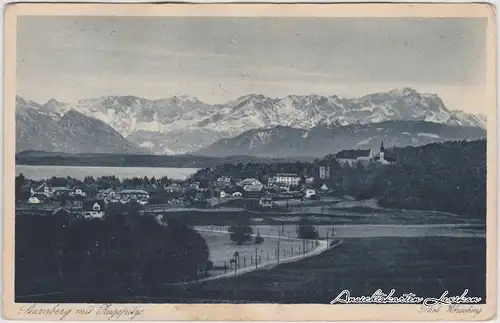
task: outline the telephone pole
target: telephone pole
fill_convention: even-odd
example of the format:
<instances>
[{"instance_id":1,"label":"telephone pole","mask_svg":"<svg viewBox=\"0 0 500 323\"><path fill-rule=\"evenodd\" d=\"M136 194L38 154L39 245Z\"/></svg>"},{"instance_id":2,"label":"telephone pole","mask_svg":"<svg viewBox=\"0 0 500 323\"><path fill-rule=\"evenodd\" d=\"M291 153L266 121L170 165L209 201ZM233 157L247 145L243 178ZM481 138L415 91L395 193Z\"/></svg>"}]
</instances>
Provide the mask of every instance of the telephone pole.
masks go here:
<instances>
[{"instance_id":1,"label":"telephone pole","mask_svg":"<svg viewBox=\"0 0 500 323\"><path fill-rule=\"evenodd\" d=\"M256 269L258 265L257 258L257 253L258 249L256 246L255 251L255 267Z\"/></svg>"},{"instance_id":2,"label":"telephone pole","mask_svg":"<svg viewBox=\"0 0 500 323\"><path fill-rule=\"evenodd\" d=\"M277 246L277 263L281 262L280 261L280 243L278 239Z\"/></svg>"}]
</instances>

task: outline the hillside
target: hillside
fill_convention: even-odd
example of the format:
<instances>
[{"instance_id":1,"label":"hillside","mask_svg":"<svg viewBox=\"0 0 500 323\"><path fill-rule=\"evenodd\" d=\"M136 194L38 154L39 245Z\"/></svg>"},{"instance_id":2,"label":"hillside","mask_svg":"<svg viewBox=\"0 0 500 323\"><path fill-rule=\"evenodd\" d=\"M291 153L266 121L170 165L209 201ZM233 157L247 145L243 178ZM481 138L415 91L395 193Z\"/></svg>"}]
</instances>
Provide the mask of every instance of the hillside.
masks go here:
<instances>
[{"instance_id":1,"label":"hillside","mask_svg":"<svg viewBox=\"0 0 500 323\"><path fill-rule=\"evenodd\" d=\"M233 138L223 139L204 149L199 150L197 154L212 156L223 156L246 153L257 156L278 157L295 156L299 155L320 157L346 149L375 149L379 147L382 140L388 146L417 146L435 142L442 142L452 140L474 140L486 137L486 132L483 128L455 126L421 121L387 121L378 123L366 124L358 124L343 126L318 126L308 130L281 126L265 129L251 130Z\"/></svg>"},{"instance_id":2,"label":"hillside","mask_svg":"<svg viewBox=\"0 0 500 323\"><path fill-rule=\"evenodd\" d=\"M57 117L40 112L43 107L39 107L18 97L16 101L16 152L28 150L37 150L50 152L73 153L81 153L85 152L94 153L144 153L148 151L127 140L118 132L102 121L85 115L72 109L62 115Z\"/></svg>"}]
</instances>

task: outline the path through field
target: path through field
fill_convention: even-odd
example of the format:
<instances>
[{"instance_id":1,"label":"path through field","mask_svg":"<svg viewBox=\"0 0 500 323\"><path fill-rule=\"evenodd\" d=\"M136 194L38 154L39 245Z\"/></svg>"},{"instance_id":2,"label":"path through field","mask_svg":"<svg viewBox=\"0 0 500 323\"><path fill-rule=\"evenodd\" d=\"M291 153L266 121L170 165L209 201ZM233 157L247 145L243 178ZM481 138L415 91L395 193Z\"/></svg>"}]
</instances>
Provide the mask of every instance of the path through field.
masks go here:
<instances>
[{"instance_id":1,"label":"path through field","mask_svg":"<svg viewBox=\"0 0 500 323\"><path fill-rule=\"evenodd\" d=\"M211 271L211 277L200 280L198 282L235 276L250 272L258 269L269 268L276 265L295 261L317 255L328 249L329 243L325 240L310 240L294 238L283 238L278 235L260 234L260 236L264 238L264 242L260 244L254 244L253 239L258 231L254 230L252 237L252 241L246 244L238 245L229 238L228 227L220 227L200 226L194 228L205 238L210 251L210 258L214 264L215 269ZM235 252L238 252L238 263L237 267L231 260L235 260ZM329 247L334 247L341 242L337 241L334 245Z\"/></svg>"}]
</instances>

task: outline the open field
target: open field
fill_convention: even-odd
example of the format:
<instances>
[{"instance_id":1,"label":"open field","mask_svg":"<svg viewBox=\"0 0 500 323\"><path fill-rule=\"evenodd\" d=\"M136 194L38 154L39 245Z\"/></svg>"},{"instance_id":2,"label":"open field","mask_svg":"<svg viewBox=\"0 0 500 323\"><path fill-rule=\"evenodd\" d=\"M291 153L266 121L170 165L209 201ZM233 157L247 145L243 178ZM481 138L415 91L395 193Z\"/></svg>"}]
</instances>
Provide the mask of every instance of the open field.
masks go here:
<instances>
[{"instance_id":1,"label":"open field","mask_svg":"<svg viewBox=\"0 0 500 323\"><path fill-rule=\"evenodd\" d=\"M176 217L190 225L202 225L229 226L238 218L246 219L253 224L265 224L270 225L293 224L298 223L301 217L306 217L316 224L333 225L341 224L390 225L471 224L484 226L484 219L435 211L419 210L404 210L375 208L367 207L371 204L360 201L349 201L349 207L340 207L332 205L323 205L295 206L286 211L276 211L271 209L265 212L248 210L235 207L224 207L212 209L172 209L168 211L159 211L154 213L162 214L166 217ZM311 200L306 202L310 204Z\"/></svg>"},{"instance_id":2,"label":"open field","mask_svg":"<svg viewBox=\"0 0 500 323\"><path fill-rule=\"evenodd\" d=\"M229 268L229 260L234 258L233 256L236 251L240 256L240 268L243 268L255 265L256 249L257 251L257 258L258 264L271 261L277 261L278 257L278 239L264 236L264 242L260 244L255 244L252 236L252 241L239 246L235 242L231 241L228 233L200 231L200 233L206 241L210 251L210 258L213 262L215 266L224 266L225 262ZM279 242L279 257L282 259L302 254L305 246L305 252L315 248L315 241L308 241L305 243L299 240L287 240L281 239ZM254 229L254 233L258 232Z\"/></svg>"},{"instance_id":3,"label":"open field","mask_svg":"<svg viewBox=\"0 0 500 323\"><path fill-rule=\"evenodd\" d=\"M206 282L181 288L172 287L159 289L157 293L148 298L147 302L175 302L179 303L192 302L224 302L297 303L328 303L344 289L350 290L352 296L372 295L379 288L386 292L395 289L398 296L410 292L422 297L439 297L447 289L451 295L461 295L465 289L469 289L469 296L478 296L485 299L485 256L486 240L481 238L424 237L426 238L385 238L345 239L342 245L319 255L293 263L283 264L267 270L260 270L232 278ZM122 298L121 302L128 301L141 302L141 298Z\"/></svg>"},{"instance_id":4,"label":"open field","mask_svg":"<svg viewBox=\"0 0 500 323\"><path fill-rule=\"evenodd\" d=\"M387 224L319 224L314 226L318 232L320 239L324 239L328 236L330 238L363 238L386 237L474 237L484 238L486 234L484 226L469 224L413 224L409 225ZM297 238L297 224L286 223L282 225L276 225L256 224L250 225L255 233L259 231L261 235L268 236L281 236L281 241L285 242ZM227 231L230 226L195 226L196 229L209 230Z\"/></svg>"}]
</instances>

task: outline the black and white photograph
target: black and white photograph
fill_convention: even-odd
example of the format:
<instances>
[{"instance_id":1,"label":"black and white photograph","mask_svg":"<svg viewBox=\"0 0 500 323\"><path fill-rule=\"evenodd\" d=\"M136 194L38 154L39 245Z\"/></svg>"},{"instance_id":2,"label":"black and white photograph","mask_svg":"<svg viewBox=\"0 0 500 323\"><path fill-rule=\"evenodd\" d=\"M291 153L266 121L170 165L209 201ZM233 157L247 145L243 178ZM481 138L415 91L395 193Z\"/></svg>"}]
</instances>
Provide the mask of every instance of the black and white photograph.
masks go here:
<instances>
[{"instance_id":1,"label":"black and white photograph","mask_svg":"<svg viewBox=\"0 0 500 323\"><path fill-rule=\"evenodd\" d=\"M491 98L490 16L394 17L309 16L305 15L178 15L28 14L16 16L13 100L6 102L15 117L15 153L15 212L13 216L13 297L22 314L36 321L37 306L87 304L93 308L108 304L323 304L335 309L358 304L416 305L415 313L431 315L433 311L473 320L483 316L481 306L495 300L487 288L487 248L497 248L487 241L487 155L496 130L495 100Z\"/></svg>"}]
</instances>

